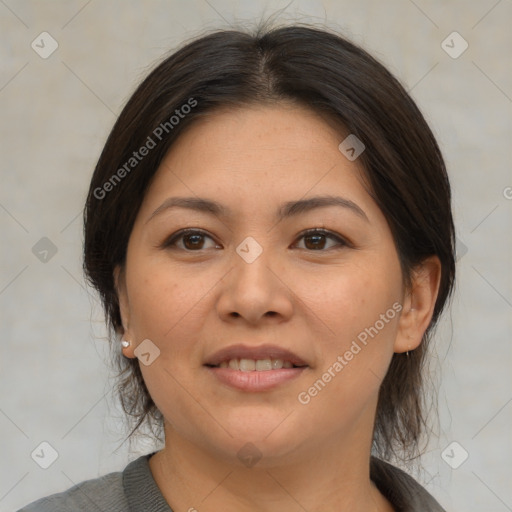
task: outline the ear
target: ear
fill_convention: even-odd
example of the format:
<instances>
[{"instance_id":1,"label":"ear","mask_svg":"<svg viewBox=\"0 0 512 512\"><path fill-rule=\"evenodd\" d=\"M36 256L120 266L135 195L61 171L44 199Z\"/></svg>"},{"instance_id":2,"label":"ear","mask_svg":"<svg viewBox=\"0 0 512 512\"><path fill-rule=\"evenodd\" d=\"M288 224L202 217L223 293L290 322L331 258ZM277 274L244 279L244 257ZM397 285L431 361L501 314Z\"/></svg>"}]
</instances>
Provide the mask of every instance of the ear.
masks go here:
<instances>
[{"instance_id":1,"label":"ear","mask_svg":"<svg viewBox=\"0 0 512 512\"><path fill-rule=\"evenodd\" d=\"M125 275L124 270L125 269L118 265L115 268L113 273L114 277L114 282L119 304L121 318L123 331L122 335L124 340L131 341L131 345L128 347L122 349L124 355L131 358L135 357L133 352L135 347L135 340L130 329L130 309L126 286Z\"/></svg>"},{"instance_id":2,"label":"ear","mask_svg":"<svg viewBox=\"0 0 512 512\"><path fill-rule=\"evenodd\" d=\"M441 264L438 256L432 256L427 258L419 265L414 269L411 278L411 287L406 292L403 304L403 308L398 327L398 331L394 346L394 352L400 353L416 349L420 344L427 328L431 321L439 289L441 274Z\"/></svg>"}]
</instances>

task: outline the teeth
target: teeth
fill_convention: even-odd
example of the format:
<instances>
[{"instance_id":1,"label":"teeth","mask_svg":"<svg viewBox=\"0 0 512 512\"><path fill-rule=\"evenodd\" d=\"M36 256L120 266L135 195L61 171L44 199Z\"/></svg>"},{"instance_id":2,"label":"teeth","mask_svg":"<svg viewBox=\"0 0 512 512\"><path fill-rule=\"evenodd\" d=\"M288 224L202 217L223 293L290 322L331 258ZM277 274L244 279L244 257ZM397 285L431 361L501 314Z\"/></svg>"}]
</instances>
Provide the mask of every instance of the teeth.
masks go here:
<instances>
[{"instance_id":1,"label":"teeth","mask_svg":"<svg viewBox=\"0 0 512 512\"><path fill-rule=\"evenodd\" d=\"M246 359L241 359L239 363L239 369L242 371L252 371L256 369L256 363L254 360Z\"/></svg>"},{"instance_id":2,"label":"teeth","mask_svg":"<svg viewBox=\"0 0 512 512\"><path fill-rule=\"evenodd\" d=\"M266 371L284 368L292 368L293 364L289 361L285 361L280 359L265 359L261 360L243 359L233 359L221 362L218 366L221 368L229 368L242 371Z\"/></svg>"},{"instance_id":3,"label":"teeth","mask_svg":"<svg viewBox=\"0 0 512 512\"><path fill-rule=\"evenodd\" d=\"M255 369L258 371L267 371L272 369L272 364L270 359L266 359L264 360L257 360L255 364Z\"/></svg>"}]
</instances>

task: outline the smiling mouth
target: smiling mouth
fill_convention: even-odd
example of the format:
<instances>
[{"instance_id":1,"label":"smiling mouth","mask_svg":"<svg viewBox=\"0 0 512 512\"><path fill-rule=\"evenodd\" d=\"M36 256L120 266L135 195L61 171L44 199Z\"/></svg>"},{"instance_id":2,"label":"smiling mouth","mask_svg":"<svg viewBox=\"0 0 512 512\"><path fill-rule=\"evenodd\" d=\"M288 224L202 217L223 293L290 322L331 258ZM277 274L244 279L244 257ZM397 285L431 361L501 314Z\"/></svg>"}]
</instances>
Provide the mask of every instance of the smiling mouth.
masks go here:
<instances>
[{"instance_id":1,"label":"smiling mouth","mask_svg":"<svg viewBox=\"0 0 512 512\"><path fill-rule=\"evenodd\" d=\"M207 364L205 366L213 368L228 368L245 372L258 371L268 371L284 369L299 368L304 368L308 365L294 365L291 361L280 359L257 359L259 360L241 358L243 359L234 358L232 359L223 361L217 365Z\"/></svg>"}]
</instances>

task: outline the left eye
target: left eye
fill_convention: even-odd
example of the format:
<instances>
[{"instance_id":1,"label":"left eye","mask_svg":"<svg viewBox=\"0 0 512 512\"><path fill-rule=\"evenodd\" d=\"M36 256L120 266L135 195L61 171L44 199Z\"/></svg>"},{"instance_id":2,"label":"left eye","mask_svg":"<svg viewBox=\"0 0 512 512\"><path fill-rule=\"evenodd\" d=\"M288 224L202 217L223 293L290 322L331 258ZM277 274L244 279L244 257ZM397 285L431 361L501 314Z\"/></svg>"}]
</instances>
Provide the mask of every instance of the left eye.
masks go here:
<instances>
[{"instance_id":1,"label":"left eye","mask_svg":"<svg viewBox=\"0 0 512 512\"><path fill-rule=\"evenodd\" d=\"M338 246L348 246L347 242L339 236L329 231L321 229L314 229L306 232L301 235L298 239L304 239L309 247L304 247L307 249L316 250L320 250L325 249L325 239L329 238L336 241Z\"/></svg>"}]
</instances>

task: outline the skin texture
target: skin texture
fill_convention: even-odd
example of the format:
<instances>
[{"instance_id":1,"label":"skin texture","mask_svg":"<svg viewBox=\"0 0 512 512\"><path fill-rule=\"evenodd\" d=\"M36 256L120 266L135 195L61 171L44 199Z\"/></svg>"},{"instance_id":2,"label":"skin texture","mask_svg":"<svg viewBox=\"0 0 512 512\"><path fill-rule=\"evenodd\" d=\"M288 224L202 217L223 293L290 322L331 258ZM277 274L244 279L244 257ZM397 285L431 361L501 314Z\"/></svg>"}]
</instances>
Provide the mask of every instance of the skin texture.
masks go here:
<instances>
[{"instance_id":1,"label":"skin texture","mask_svg":"<svg viewBox=\"0 0 512 512\"><path fill-rule=\"evenodd\" d=\"M143 201L128 243L126 266L115 271L125 338L133 343L122 351L126 357L136 357L133 350L146 338L160 349L160 355L148 367L138 361L150 394L165 418L166 447L150 459L150 469L167 502L176 511L301 511L389 511L393 509L369 479L369 460L378 391L394 353L416 349L430 320L439 284L440 264L434 256L414 273L412 290L405 289L395 244L384 216L363 185L357 160L351 163L337 148L345 135L310 110L285 104L219 111L190 126L174 144L158 170ZM310 365L299 377L267 392L248 393L222 385L203 364L215 351L238 342L254 347L268 342L292 350ZM307 390L348 350L358 334L374 324L397 302L403 307L307 405L297 401L299 393ZM368 221L347 208L332 206L315 209L278 222L274 214L282 203L322 195L339 195L354 202L364 211ZM218 218L210 214L181 208L166 209L149 218L168 197L197 196L217 201L232 210L232 216ZM254 262L248 264L235 250L250 235L264 250ZM236 455L247 442L256 446L261 459L250 468ZM162 244L183 227L206 231L204 238L179 238L173 247ZM300 235L305 229L324 228L349 241L348 245L327 236L317 239Z\"/></svg>"}]
</instances>

